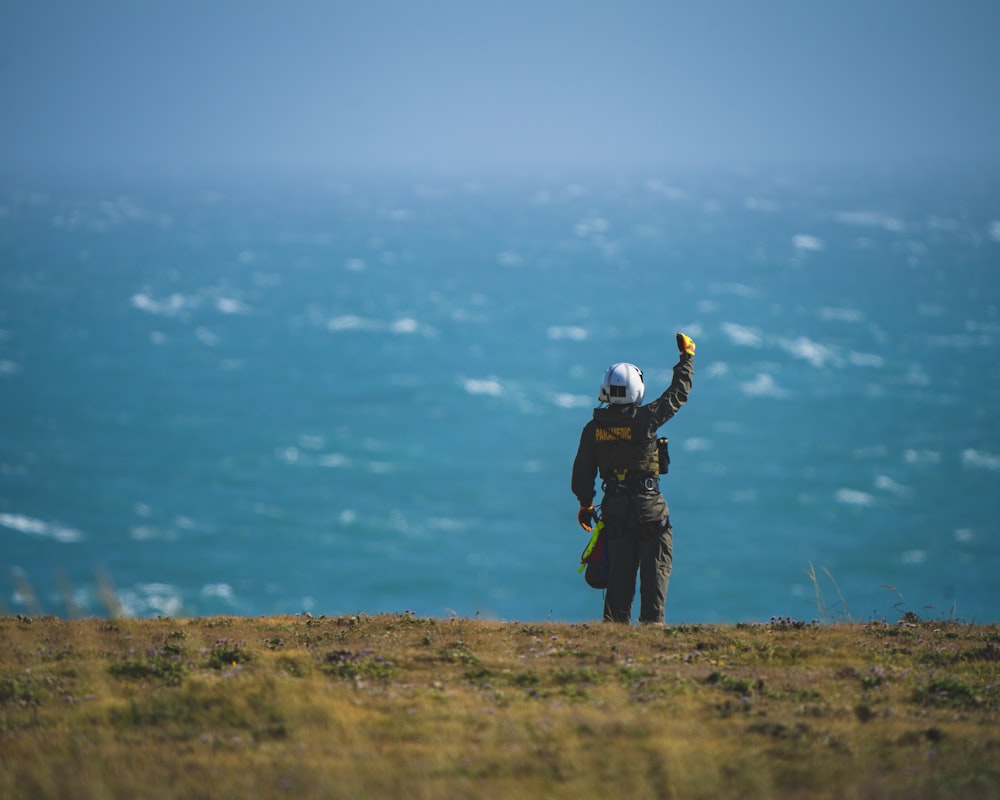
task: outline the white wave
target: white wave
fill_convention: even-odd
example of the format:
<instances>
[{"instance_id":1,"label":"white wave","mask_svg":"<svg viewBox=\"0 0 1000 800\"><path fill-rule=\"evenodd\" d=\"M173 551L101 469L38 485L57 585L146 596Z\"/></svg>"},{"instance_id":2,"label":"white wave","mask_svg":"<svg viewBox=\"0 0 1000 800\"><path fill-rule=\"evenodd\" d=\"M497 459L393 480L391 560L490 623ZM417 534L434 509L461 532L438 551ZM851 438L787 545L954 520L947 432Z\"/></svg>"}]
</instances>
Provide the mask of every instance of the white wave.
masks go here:
<instances>
[{"instance_id":1,"label":"white wave","mask_svg":"<svg viewBox=\"0 0 1000 800\"><path fill-rule=\"evenodd\" d=\"M762 345L763 339L759 330L752 327L727 322L722 324L723 331L730 339L734 344L758 348Z\"/></svg>"},{"instance_id":2,"label":"white wave","mask_svg":"<svg viewBox=\"0 0 1000 800\"><path fill-rule=\"evenodd\" d=\"M197 299L180 293L173 293L164 300L157 300L144 291L132 295L131 300L133 307L151 314L166 316L176 316L182 312L197 305Z\"/></svg>"},{"instance_id":3,"label":"white wave","mask_svg":"<svg viewBox=\"0 0 1000 800\"><path fill-rule=\"evenodd\" d=\"M329 319L326 324L327 330L333 332L359 330L370 330L377 329L378 325L374 322L353 314L349 314Z\"/></svg>"},{"instance_id":4,"label":"white wave","mask_svg":"<svg viewBox=\"0 0 1000 800\"><path fill-rule=\"evenodd\" d=\"M860 210L836 213L832 217L837 221L848 225L872 228L881 228L894 233L902 232L905 228L903 221L891 215L881 212Z\"/></svg>"},{"instance_id":5,"label":"white wave","mask_svg":"<svg viewBox=\"0 0 1000 800\"><path fill-rule=\"evenodd\" d=\"M863 321L865 317L864 313L859 310L849 308L831 307L824 307L820 309L819 315L822 319L830 321L857 322Z\"/></svg>"},{"instance_id":6,"label":"white wave","mask_svg":"<svg viewBox=\"0 0 1000 800\"><path fill-rule=\"evenodd\" d=\"M927 553L923 550L909 550L902 553L901 558L902 563L907 564L918 564L926 562L927 558Z\"/></svg>"},{"instance_id":7,"label":"white wave","mask_svg":"<svg viewBox=\"0 0 1000 800\"><path fill-rule=\"evenodd\" d=\"M588 332L585 328L578 326L550 326L547 330L547 335L550 340L558 340L567 339L575 341L585 341L588 337Z\"/></svg>"},{"instance_id":8,"label":"white wave","mask_svg":"<svg viewBox=\"0 0 1000 800\"><path fill-rule=\"evenodd\" d=\"M364 259L358 258L349 258L344 263L344 268L349 271L358 272L363 271L368 267Z\"/></svg>"},{"instance_id":9,"label":"white wave","mask_svg":"<svg viewBox=\"0 0 1000 800\"><path fill-rule=\"evenodd\" d=\"M749 396L779 398L787 396L788 392L777 385L773 378L770 374L762 373L756 376L752 381L741 383L740 388L743 393Z\"/></svg>"},{"instance_id":10,"label":"white wave","mask_svg":"<svg viewBox=\"0 0 1000 800\"><path fill-rule=\"evenodd\" d=\"M451 532L462 531L468 527L468 523L464 520L445 517L432 517L427 520L427 526L432 529L447 531Z\"/></svg>"},{"instance_id":11,"label":"white wave","mask_svg":"<svg viewBox=\"0 0 1000 800\"><path fill-rule=\"evenodd\" d=\"M8 528L25 534L53 539L60 542L69 543L81 541L84 537L79 530L63 526L57 523L51 523L25 515L8 513L0 513L0 526Z\"/></svg>"},{"instance_id":12,"label":"white wave","mask_svg":"<svg viewBox=\"0 0 1000 800\"><path fill-rule=\"evenodd\" d=\"M806 234L797 234L792 237L793 247L800 252L812 252L824 250L824 242L819 238L815 236Z\"/></svg>"},{"instance_id":13,"label":"white wave","mask_svg":"<svg viewBox=\"0 0 1000 800\"><path fill-rule=\"evenodd\" d=\"M964 327L967 333L972 334L982 334L989 336L1000 335L1000 323L990 321L986 322L971 320L964 321Z\"/></svg>"},{"instance_id":14,"label":"white wave","mask_svg":"<svg viewBox=\"0 0 1000 800\"><path fill-rule=\"evenodd\" d=\"M246 314L250 312L250 308L240 300L233 298L221 297L216 300L216 307L218 311L227 314Z\"/></svg>"},{"instance_id":15,"label":"white wave","mask_svg":"<svg viewBox=\"0 0 1000 800\"><path fill-rule=\"evenodd\" d=\"M935 215L931 215L926 218L925 222L928 229L935 231L958 232L961 228L961 224L958 220L939 217Z\"/></svg>"},{"instance_id":16,"label":"white wave","mask_svg":"<svg viewBox=\"0 0 1000 800\"><path fill-rule=\"evenodd\" d=\"M955 334L947 334L928 336L927 340L930 345L949 349L962 350L967 350L977 346L984 347L992 347L995 342L994 337L988 334L981 334L975 335L969 334L957 333Z\"/></svg>"},{"instance_id":17,"label":"white wave","mask_svg":"<svg viewBox=\"0 0 1000 800\"><path fill-rule=\"evenodd\" d=\"M704 328L700 322L693 322L693 321L679 326L679 330L683 331L693 339L697 341L702 336Z\"/></svg>"},{"instance_id":18,"label":"white wave","mask_svg":"<svg viewBox=\"0 0 1000 800\"><path fill-rule=\"evenodd\" d=\"M462 383L465 390L471 394L483 394L487 395L498 396L503 393L503 388L499 380L493 377L485 379L463 379Z\"/></svg>"},{"instance_id":19,"label":"white wave","mask_svg":"<svg viewBox=\"0 0 1000 800\"><path fill-rule=\"evenodd\" d=\"M219 336L209 329L203 326L199 326L195 331L195 335L199 342L207 346L212 347L216 346L219 342Z\"/></svg>"},{"instance_id":20,"label":"white wave","mask_svg":"<svg viewBox=\"0 0 1000 800\"><path fill-rule=\"evenodd\" d=\"M99 233L104 233L128 223L143 223L152 224L165 229L173 224L172 218L166 213L151 211L140 206L129 197L123 196L110 200L101 200L94 204L78 204L66 213L57 215L51 220L54 228L68 230L86 230Z\"/></svg>"},{"instance_id":21,"label":"white wave","mask_svg":"<svg viewBox=\"0 0 1000 800\"><path fill-rule=\"evenodd\" d=\"M912 495L912 490L908 487L897 482L889 476L880 475L875 478L875 487L880 490L884 491L899 497L904 497Z\"/></svg>"},{"instance_id":22,"label":"white wave","mask_svg":"<svg viewBox=\"0 0 1000 800\"><path fill-rule=\"evenodd\" d=\"M387 332L400 335L419 335L431 338L435 337L437 333L434 328L423 324L411 317L401 317L390 322L371 319L352 314L347 314L328 319L325 323L326 329L332 333L351 332Z\"/></svg>"},{"instance_id":23,"label":"white wave","mask_svg":"<svg viewBox=\"0 0 1000 800\"><path fill-rule=\"evenodd\" d=\"M222 599L232 604L235 598L233 589L228 583L216 583L214 584L207 584L201 588L201 595L204 597L213 597Z\"/></svg>"},{"instance_id":24,"label":"white wave","mask_svg":"<svg viewBox=\"0 0 1000 800\"><path fill-rule=\"evenodd\" d=\"M318 462L322 467L335 468L346 467L350 465L351 461L347 456L339 453L331 453L323 455Z\"/></svg>"},{"instance_id":25,"label":"white wave","mask_svg":"<svg viewBox=\"0 0 1000 800\"><path fill-rule=\"evenodd\" d=\"M159 538L159 530L154 526L149 526L144 525L140 526L133 526L129 531L129 537L136 541L144 541Z\"/></svg>"},{"instance_id":26,"label":"white wave","mask_svg":"<svg viewBox=\"0 0 1000 800\"><path fill-rule=\"evenodd\" d=\"M283 280L283 276L279 273L273 273L255 272L252 277L253 284L258 287L267 289L276 287L282 284Z\"/></svg>"},{"instance_id":27,"label":"white wave","mask_svg":"<svg viewBox=\"0 0 1000 800\"><path fill-rule=\"evenodd\" d=\"M682 448L685 452L699 452L711 449L711 443L709 439L698 437L691 437L683 441Z\"/></svg>"},{"instance_id":28,"label":"white wave","mask_svg":"<svg viewBox=\"0 0 1000 800\"><path fill-rule=\"evenodd\" d=\"M886 361L883 357L876 354L861 353L852 351L848 355L848 359L851 364L856 366L882 368Z\"/></svg>"},{"instance_id":29,"label":"white wave","mask_svg":"<svg viewBox=\"0 0 1000 800\"><path fill-rule=\"evenodd\" d=\"M729 371L729 365L724 362L711 362L706 371L706 374L711 377L718 377L726 375Z\"/></svg>"},{"instance_id":30,"label":"white wave","mask_svg":"<svg viewBox=\"0 0 1000 800\"><path fill-rule=\"evenodd\" d=\"M129 537L135 541L149 541L153 540L166 541L176 541L177 537L177 531L169 529L165 530L152 525L139 525L129 528Z\"/></svg>"},{"instance_id":31,"label":"white wave","mask_svg":"<svg viewBox=\"0 0 1000 800\"><path fill-rule=\"evenodd\" d=\"M645 187L648 192L658 195L670 200L682 200L685 196L684 190L665 184L660 179L650 179L645 182Z\"/></svg>"},{"instance_id":32,"label":"white wave","mask_svg":"<svg viewBox=\"0 0 1000 800\"><path fill-rule=\"evenodd\" d=\"M274 519L279 519L283 517L284 513L280 507L270 505L260 502L255 502L253 505L253 510L256 514Z\"/></svg>"},{"instance_id":33,"label":"white wave","mask_svg":"<svg viewBox=\"0 0 1000 800\"><path fill-rule=\"evenodd\" d=\"M582 238L595 237L603 236L610 228L610 224L607 219L596 215L591 215L575 225L574 230L575 235Z\"/></svg>"},{"instance_id":34,"label":"white wave","mask_svg":"<svg viewBox=\"0 0 1000 800\"><path fill-rule=\"evenodd\" d=\"M252 311L241 299L224 295L218 287L207 287L190 294L175 292L160 300L147 291L135 292L130 299L131 305L137 309L156 316L178 317L209 302L219 312L225 314L247 314Z\"/></svg>"},{"instance_id":35,"label":"white wave","mask_svg":"<svg viewBox=\"0 0 1000 800\"><path fill-rule=\"evenodd\" d=\"M504 251L497 255L497 264L502 267L513 268L523 266L524 260L520 255L511 251Z\"/></svg>"},{"instance_id":36,"label":"white wave","mask_svg":"<svg viewBox=\"0 0 1000 800\"><path fill-rule=\"evenodd\" d=\"M713 283L709 285L709 290L714 294L722 294L733 295L746 298L753 298L758 296L759 292L751 286L737 282L723 282L721 283Z\"/></svg>"},{"instance_id":37,"label":"white wave","mask_svg":"<svg viewBox=\"0 0 1000 800\"><path fill-rule=\"evenodd\" d=\"M885 457L889 449L883 444L875 444L853 449L852 454L855 458L864 459L872 459L874 458L881 459Z\"/></svg>"},{"instance_id":38,"label":"white wave","mask_svg":"<svg viewBox=\"0 0 1000 800\"><path fill-rule=\"evenodd\" d=\"M964 544L972 542L975 538L975 533L970 529L964 528L962 529L956 529L953 533L955 541Z\"/></svg>"},{"instance_id":39,"label":"white wave","mask_svg":"<svg viewBox=\"0 0 1000 800\"><path fill-rule=\"evenodd\" d=\"M20 368L16 362L6 359L0 359L0 375L12 375L18 372Z\"/></svg>"},{"instance_id":40,"label":"white wave","mask_svg":"<svg viewBox=\"0 0 1000 800\"><path fill-rule=\"evenodd\" d=\"M941 454L939 452L930 450L923 450L907 449L904 453L903 459L905 463L921 465L931 465L940 463Z\"/></svg>"},{"instance_id":41,"label":"white wave","mask_svg":"<svg viewBox=\"0 0 1000 800\"><path fill-rule=\"evenodd\" d=\"M197 305L197 299L192 297L188 297L181 293L172 293L161 306L165 311L165 313L172 314L182 310L188 307L192 307Z\"/></svg>"},{"instance_id":42,"label":"white wave","mask_svg":"<svg viewBox=\"0 0 1000 800\"><path fill-rule=\"evenodd\" d=\"M138 584L134 590L126 590L116 593L122 615L129 617L136 617L149 614L153 612L168 617L177 615L184 607L178 590L170 584L154 583Z\"/></svg>"},{"instance_id":43,"label":"white wave","mask_svg":"<svg viewBox=\"0 0 1000 800\"><path fill-rule=\"evenodd\" d=\"M963 466L977 468L993 470L1000 470L1000 455L998 455L970 448L963 451L961 457Z\"/></svg>"},{"instance_id":44,"label":"white wave","mask_svg":"<svg viewBox=\"0 0 1000 800\"><path fill-rule=\"evenodd\" d=\"M320 435L302 433L297 437L298 445L302 448L308 450L321 450L325 445L324 438Z\"/></svg>"},{"instance_id":45,"label":"white wave","mask_svg":"<svg viewBox=\"0 0 1000 800\"><path fill-rule=\"evenodd\" d=\"M1000 220L994 220L990 222L989 229L989 234L990 238L994 241L1000 242Z\"/></svg>"},{"instance_id":46,"label":"white wave","mask_svg":"<svg viewBox=\"0 0 1000 800\"><path fill-rule=\"evenodd\" d=\"M807 361L813 366L819 368L825 366L827 362L836 360L836 353L832 348L803 336L793 339L780 341L781 346L793 356Z\"/></svg>"},{"instance_id":47,"label":"white wave","mask_svg":"<svg viewBox=\"0 0 1000 800\"><path fill-rule=\"evenodd\" d=\"M874 496L869 493L857 490L846 488L841 488L836 491L835 496L836 501L848 505L863 507L867 507L873 505L875 501Z\"/></svg>"},{"instance_id":48,"label":"white wave","mask_svg":"<svg viewBox=\"0 0 1000 800\"><path fill-rule=\"evenodd\" d=\"M590 398L585 396L566 393L558 393L552 396L552 403L558 407L567 409L584 408L588 408L594 406L594 401Z\"/></svg>"},{"instance_id":49,"label":"white wave","mask_svg":"<svg viewBox=\"0 0 1000 800\"><path fill-rule=\"evenodd\" d=\"M930 385L931 380L928 374L920 364L912 364L907 371L904 379L906 383L911 385L925 387Z\"/></svg>"}]
</instances>

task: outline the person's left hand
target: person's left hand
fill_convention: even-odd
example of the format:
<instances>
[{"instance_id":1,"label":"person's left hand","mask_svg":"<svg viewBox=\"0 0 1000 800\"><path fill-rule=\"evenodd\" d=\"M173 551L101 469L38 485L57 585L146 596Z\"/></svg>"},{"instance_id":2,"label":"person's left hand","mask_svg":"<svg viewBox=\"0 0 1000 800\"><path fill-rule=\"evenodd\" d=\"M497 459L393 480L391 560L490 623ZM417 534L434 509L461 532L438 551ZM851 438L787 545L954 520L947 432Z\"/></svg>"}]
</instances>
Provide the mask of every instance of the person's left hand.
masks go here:
<instances>
[{"instance_id":1,"label":"person's left hand","mask_svg":"<svg viewBox=\"0 0 1000 800\"><path fill-rule=\"evenodd\" d=\"M593 532L593 525L599 520L593 505L592 505L588 507L581 507L578 513L578 522L583 529L588 532Z\"/></svg>"}]
</instances>

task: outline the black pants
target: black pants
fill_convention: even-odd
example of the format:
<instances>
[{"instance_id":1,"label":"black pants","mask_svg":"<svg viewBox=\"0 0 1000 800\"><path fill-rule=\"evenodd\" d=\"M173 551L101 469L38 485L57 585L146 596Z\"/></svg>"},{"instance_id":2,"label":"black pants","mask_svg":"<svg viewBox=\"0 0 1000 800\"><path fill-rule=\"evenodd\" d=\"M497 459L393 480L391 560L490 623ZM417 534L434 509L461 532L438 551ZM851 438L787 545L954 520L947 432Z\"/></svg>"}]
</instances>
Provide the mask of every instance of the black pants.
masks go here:
<instances>
[{"instance_id":1,"label":"black pants","mask_svg":"<svg viewBox=\"0 0 1000 800\"><path fill-rule=\"evenodd\" d=\"M663 622L668 584L672 566L672 532L667 504L661 494L603 497L601 512L608 538L609 556L609 572L603 617L605 621L630 623L637 576L639 581L641 623Z\"/></svg>"}]
</instances>

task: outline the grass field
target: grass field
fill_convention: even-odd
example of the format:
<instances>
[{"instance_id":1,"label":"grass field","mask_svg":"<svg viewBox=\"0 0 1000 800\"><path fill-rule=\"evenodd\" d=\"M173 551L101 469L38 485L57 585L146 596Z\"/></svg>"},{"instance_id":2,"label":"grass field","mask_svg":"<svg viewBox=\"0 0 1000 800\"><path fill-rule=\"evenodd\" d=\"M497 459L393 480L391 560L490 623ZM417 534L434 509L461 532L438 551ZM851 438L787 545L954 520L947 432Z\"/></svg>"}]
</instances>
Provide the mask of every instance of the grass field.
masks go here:
<instances>
[{"instance_id":1,"label":"grass field","mask_svg":"<svg viewBox=\"0 0 1000 800\"><path fill-rule=\"evenodd\" d=\"M767 624L652 627L420 618L406 613L379 616L81 620L20 616L0 617L0 798L720 798L1000 798L1000 626L905 618L899 622L818 624L776 619Z\"/></svg>"}]
</instances>

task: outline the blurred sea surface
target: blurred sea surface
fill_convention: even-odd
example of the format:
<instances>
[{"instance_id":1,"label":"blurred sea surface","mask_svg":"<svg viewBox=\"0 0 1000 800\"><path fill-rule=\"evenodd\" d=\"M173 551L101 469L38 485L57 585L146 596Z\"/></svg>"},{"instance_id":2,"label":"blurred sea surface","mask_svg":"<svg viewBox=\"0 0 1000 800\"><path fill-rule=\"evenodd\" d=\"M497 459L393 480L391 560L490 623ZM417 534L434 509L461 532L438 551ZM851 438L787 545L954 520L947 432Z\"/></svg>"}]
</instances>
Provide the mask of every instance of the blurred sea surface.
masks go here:
<instances>
[{"instance_id":1,"label":"blurred sea surface","mask_svg":"<svg viewBox=\"0 0 1000 800\"><path fill-rule=\"evenodd\" d=\"M683 330L697 341L695 383L688 405L660 431L670 438L672 465L662 484L674 527L674 568L667 601L667 622L898 618L902 612L983 622L1000 620L1000 184L997 175L809 173L498 178L231 178L141 181L5 181L0 206L0 610L7 613L168 615L413 612L419 615L574 621L599 619L602 599L576 571L585 542L569 487L571 462L607 365L631 360L644 370L649 400L665 389L677 356L674 333Z\"/></svg>"}]
</instances>

